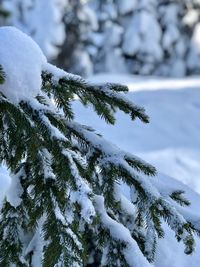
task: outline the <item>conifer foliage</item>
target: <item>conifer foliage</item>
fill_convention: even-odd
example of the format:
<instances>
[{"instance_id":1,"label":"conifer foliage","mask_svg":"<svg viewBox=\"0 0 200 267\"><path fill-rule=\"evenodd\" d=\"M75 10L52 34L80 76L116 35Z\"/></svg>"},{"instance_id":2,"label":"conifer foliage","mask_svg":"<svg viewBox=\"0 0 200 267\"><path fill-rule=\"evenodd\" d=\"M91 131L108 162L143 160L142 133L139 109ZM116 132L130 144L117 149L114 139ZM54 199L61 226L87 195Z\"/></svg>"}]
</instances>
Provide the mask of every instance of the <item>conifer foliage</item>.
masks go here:
<instances>
[{"instance_id":1,"label":"conifer foliage","mask_svg":"<svg viewBox=\"0 0 200 267\"><path fill-rule=\"evenodd\" d=\"M3 84L5 79L5 74L1 65L0 66L0 84Z\"/></svg>"},{"instance_id":2,"label":"conifer foliage","mask_svg":"<svg viewBox=\"0 0 200 267\"><path fill-rule=\"evenodd\" d=\"M154 182L156 172L155 168L136 157L123 151L111 144L89 127L80 124L75 121L72 103L77 97L84 106L91 105L96 113L108 123L114 124L116 110L120 110L130 116L132 120L138 119L147 124L149 119L144 110L128 100L125 95L129 88L125 86L115 84L95 85L89 84L81 78L67 73L47 63L45 63L41 74L42 78L42 88L36 97L22 99L16 103L0 92L0 162L5 164L9 169L19 195L18 201L10 201L6 197L1 210L0 223L0 266L57 267L86 266L93 261L97 262L95 266L149 266L154 259L158 237L163 237L162 220L165 220L174 232L177 239L185 244L185 253L190 254L194 249L194 241L193 232L200 233L200 226L194 218L181 207L189 204L180 191L167 193L155 186ZM0 67L0 90L9 75ZM121 190L122 184L126 184L130 189L130 198L125 197Z\"/></svg>"},{"instance_id":3,"label":"conifer foliage","mask_svg":"<svg viewBox=\"0 0 200 267\"><path fill-rule=\"evenodd\" d=\"M5 18L9 16L9 12L5 9L0 6L0 17L1 17Z\"/></svg>"}]
</instances>

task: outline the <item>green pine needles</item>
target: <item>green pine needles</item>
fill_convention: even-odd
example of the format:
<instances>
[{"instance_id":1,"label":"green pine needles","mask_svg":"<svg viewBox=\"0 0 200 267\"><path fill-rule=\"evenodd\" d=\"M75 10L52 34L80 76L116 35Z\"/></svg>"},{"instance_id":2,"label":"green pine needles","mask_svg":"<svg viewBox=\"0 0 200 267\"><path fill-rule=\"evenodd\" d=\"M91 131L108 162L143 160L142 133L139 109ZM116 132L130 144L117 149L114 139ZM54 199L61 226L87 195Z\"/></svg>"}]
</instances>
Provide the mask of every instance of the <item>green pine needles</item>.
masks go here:
<instances>
[{"instance_id":1,"label":"green pine needles","mask_svg":"<svg viewBox=\"0 0 200 267\"><path fill-rule=\"evenodd\" d=\"M114 267L121 266L150 266L149 262L153 262L158 238L164 236L162 221L166 221L174 232L178 241L182 241L185 246L185 253L190 254L194 249L194 232L200 234L200 227L197 223L181 206L189 205L188 201L182 196L184 192L174 191L169 194L163 193L154 185L153 180L158 178L149 178L157 173L155 168L138 158L117 148L110 144L89 127L80 124L75 122L72 104L76 96L84 106L91 105L96 113L108 123L115 124L115 113L118 109L129 115L132 120L137 118L147 124L148 118L143 109L130 102L124 95L129 89L125 86L110 84L98 86L89 84L80 78L67 74L58 76L52 71L44 70L42 74L43 83L40 95L33 99L14 104L1 93L0 98L0 162L6 164L19 190L19 199L14 203L5 198L0 217L0 267L33 267L37 266L50 267L59 267L86 266L90 263L94 266ZM130 198L125 197L120 190L123 183L130 187ZM4 83L6 76L0 67L0 83Z\"/></svg>"},{"instance_id":2,"label":"green pine needles","mask_svg":"<svg viewBox=\"0 0 200 267\"><path fill-rule=\"evenodd\" d=\"M5 18L9 17L10 15L10 13L6 10L0 6L0 17Z\"/></svg>"},{"instance_id":3,"label":"green pine needles","mask_svg":"<svg viewBox=\"0 0 200 267\"><path fill-rule=\"evenodd\" d=\"M0 84L3 84L5 80L5 74L1 65L0 66Z\"/></svg>"}]
</instances>

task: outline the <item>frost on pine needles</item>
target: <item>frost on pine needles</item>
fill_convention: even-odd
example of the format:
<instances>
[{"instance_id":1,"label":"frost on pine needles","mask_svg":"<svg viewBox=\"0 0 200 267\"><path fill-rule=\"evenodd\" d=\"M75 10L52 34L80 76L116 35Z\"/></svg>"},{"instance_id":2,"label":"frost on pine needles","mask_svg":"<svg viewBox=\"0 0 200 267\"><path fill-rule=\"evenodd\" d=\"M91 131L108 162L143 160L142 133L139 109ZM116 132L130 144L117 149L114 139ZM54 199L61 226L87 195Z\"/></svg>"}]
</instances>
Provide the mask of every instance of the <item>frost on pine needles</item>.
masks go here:
<instances>
[{"instance_id":1,"label":"frost on pine needles","mask_svg":"<svg viewBox=\"0 0 200 267\"><path fill-rule=\"evenodd\" d=\"M130 116L133 121L136 117L147 124L148 118L143 109L130 102L125 95L128 88L117 84L91 85L79 77L65 72L47 63L45 58L36 44L27 36L14 28L6 27L0 29L0 161L8 166L15 185L10 190L16 191L13 198L6 197L1 210L0 223L0 266L31 266L35 267L82 266L92 263L96 266L121 266L148 267L153 262L158 238L164 236L161 221L165 220L174 232L177 239L185 244L185 253L190 254L194 249L194 243L193 232L200 233L200 226L197 219L183 208L190 203L182 196L183 192L176 190L168 194L148 177L156 174L155 168L138 158L119 149L105 140L89 127L75 122L72 101L77 97L84 106L91 105L96 113L108 123L115 124L115 111L120 110ZM124 183L130 187L130 197L125 196L121 188Z\"/></svg>"}]
</instances>

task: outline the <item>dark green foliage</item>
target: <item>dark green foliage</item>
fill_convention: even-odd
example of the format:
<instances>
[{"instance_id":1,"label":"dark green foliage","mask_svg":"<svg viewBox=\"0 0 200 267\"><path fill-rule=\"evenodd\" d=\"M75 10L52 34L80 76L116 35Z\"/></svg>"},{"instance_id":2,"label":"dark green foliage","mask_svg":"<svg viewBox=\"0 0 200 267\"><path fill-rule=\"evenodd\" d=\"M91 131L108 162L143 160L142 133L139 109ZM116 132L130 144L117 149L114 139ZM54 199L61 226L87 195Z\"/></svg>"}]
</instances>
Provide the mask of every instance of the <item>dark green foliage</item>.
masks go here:
<instances>
[{"instance_id":1,"label":"dark green foliage","mask_svg":"<svg viewBox=\"0 0 200 267\"><path fill-rule=\"evenodd\" d=\"M0 258L0 266L8 266L12 263L16 263L18 267L26 266L25 264L21 262L22 248L22 243L20 239L19 240L20 232L21 219L19 214L20 210L19 209L17 210L13 207L7 202L8 203L5 203L4 207L1 212L3 218L0 222L0 241L1 239L0 246L1 251Z\"/></svg>"},{"instance_id":2,"label":"dark green foliage","mask_svg":"<svg viewBox=\"0 0 200 267\"><path fill-rule=\"evenodd\" d=\"M123 95L119 95L119 92L127 92L128 90L127 86L124 86L116 84L107 84L103 86L91 85L88 84L83 80L77 76L73 77L62 78L56 83L52 79L52 73L43 72L43 90L50 94L53 94L55 100L58 107L63 108L65 113L66 117L73 116L71 109L71 101L74 97L74 95L77 95L83 105L92 105L94 109L99 116L103 118L109 123L114 124L115 121L114 114L117 108L126 113L129 114L132 120L138 118L147 123L149 120L147 115L145 114L144 109L137 106L130 102L126 99L124 99ZM63 100L66 99L66 101Z\"/></svg>"},{"instance_id":3,"label":"dark green foliage","mask_svg":"<svg viewBox=\"0 0 200 267\"><path fill-rule=\"evenodd\" d=\"M5 74L1 65L0 66L0 84L3 84L5 80Z\"/></svg>"},{"instance_id":4,"label":"dark green foliage","mask_svg":"<svg viewBox=\"0 0 200 267\"><path fill-rule=\"evenodd\" d=\"M0 17L6 18L9 17L10 14L7 10L3 9L0 5Z\"/></svg>"},{"instance_id":5,"label":"dark green foliage","mask_svg":"<svg viewBox=\"0 0 200 267\"><path fill-rule=\"evenodd\" d=\"M4 96L0 94L0 162L5 163L18 182L22 190L20 195L21 201L15 208L6 199L1 213L0 236L0 251L3 252L0 258L0 266L9 267L10 262L18 266L32 266L32 257L34 257L37 234L42 241L43 261L43 267L57 267L86 266L90 255L96 255L98 259L97 265L106 254L105 266L129 266L124 250L136 243L148 261L153 263L158 237L163 237L162 220L165 220L174 231L177 239L184 242L188 254L192 252L194 248L193 232L199 232L198 228L190 218L183 218L177 209L171 204L175 201L180 204L189 205L188 201L182 197L182 192L176 191L166 198L160 195L149 179L141 175L152 176L156 174L155 168L130 154L113 147L89 127L73 122L74 115L71 103L77 96L83 105L92 105L96 113L108 122L113 124L115 120L114 115L117 109L129 114L132 120L138 118L144 122L148 122L148 118L143 109L138 107L125 98L124 94L127 90L126 86L108 84L104 86L90 85L78 77L67 75L58 79L48 72L42 72L43 82L41 95L29 101L22 101L16 105L11 102ZM109 227L112 223L116 227L122 227L131 235L129 240L120 239L114 235ZM118 190L118 185L123 182L128 185L134 193L132 201L126 199ZM31 245L27 251L23 249L23 236L29 237ZM1 83L5 82L2 68L1 69ZM129 203L130 211L126 209L124 202ZM6 237L4 231L12 233ZM105 217L111 224L105 224ZM99 207L100 200L103 207Z\"/></svg>"},{"instance_id":6,"label":"dark green foliage","mask_svg":"<svg viewBox=\"0 0 200 267\"><path fill-rule=\"evenodd\" d=\"M180 190L176 190L178 191L174 191L170 196L173 200L177 202L182 206L189 206L190 204L190 203L185 197L184 199L183 193L184 195L184 191Z\"/></svg>"}]
</instances>

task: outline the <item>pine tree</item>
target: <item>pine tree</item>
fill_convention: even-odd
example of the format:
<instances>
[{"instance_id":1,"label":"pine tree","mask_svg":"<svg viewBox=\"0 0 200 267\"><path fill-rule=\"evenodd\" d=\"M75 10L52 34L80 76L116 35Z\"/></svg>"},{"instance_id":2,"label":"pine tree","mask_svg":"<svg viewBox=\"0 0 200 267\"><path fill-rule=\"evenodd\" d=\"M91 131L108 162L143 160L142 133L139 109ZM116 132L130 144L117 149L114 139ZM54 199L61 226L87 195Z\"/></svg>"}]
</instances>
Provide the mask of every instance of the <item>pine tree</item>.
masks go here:
<instances>
[{"instance_id":1,"label":"pine tree","mask_svg":"<svg viewBox=\"0 0 200 267\"><path fill-rule=\"evenodd\" d=\"M138 158L121 150L108 142L91 128L80 124L75 121L72 105L73 100L77 97L84 106L91 105L96 113L108 123L115 124L115 113L118 109L130 116L132 120L138 119L147 124L149 119L144 110L128 100L125 94L129 89L125 86L115 84L95 85L89 84L81 78L67 73L47 63L43 64L41 90L36 97L27 97L17 102L7 96L1 88L8 85L7 80L10 74L5 71L5 61L0 70L0 163L6 164L19 190L19 201L13 202L5 198L1 211L0 222L0 267L18 266L29 267L33 266L56 267L87 266L95 255L99 266L150 266L149 262L153 262L158 238L163 237L162 220L166 221L174 232L178 241L182 241L185 246L185 253L190 254L194 249L194 232L200 234L200 227L197 220L180 206L190 205L181 191L176 190L166 193L163 188L157 187L154 181L156 173L155 168ZM130 199L124 196L121 190L122 183L130 186ZM31 41L24 37L24 44L20 34L20 42L22 46ZM34 49L30 54L34 57ZM15 87L6 89L13 91Z\"/></svg>"},{"instance_id":2,"label":"pine tree","mask_svg":"<svg viewBox=\"0 0 200 267\"><path fill-rule=\"evenodd\" d=\"M0 8L0 16L5 18L9 16L9 12L7 11L3 8L2 7L1 5Z\"/></svg>"},{"instance_id":3,"label":"pine tree","mask_svg":"<svg viewBox=\"0 0 200 267\"><path fill-rule=\"evenodd\" d=\"M135 74L165 76L172 76L181 77L187 75L199 73L200 69L199 60L200 53L199 48L199 31L200 5L198 0L190 0L176 1L172 0L168 1L162 0L126 0L122 1L118 0L105 0L101 1L92 1L96 3L91 6L97 14L99 26L98 30L91 34L93 49L96 53L91 54L95 72L126 72Z\"/></svg>"},{"instance_id":4,"label":"pine tree","mask_svg":"<svg viewBox=\"0 0 200 267\"><path fill-rule=\"evenodd\" d=\"M8 0L2 0L2 7L8 11L10 15L4 23L4 25L11 25L16 27L32 37L38 44L41 48L44 54L51 60L55 58L59 52L58 46L61 46L64 41L65 35L64 28L64 24L62 20L63 16L63 10L67 4L67 0L14 0L16 1Z\"/></svg>"},{"instance_id":5,"label":"pine tree","mask_svg":"<svg viewBox=\"0 0 200 267\"><path fill-rule=\"evenodd\" d=\"M130 67L131 72L141 74L148 74L153 73L156 67L163 59L163 53L162 48L160 43L161 41L162 33L157 17L157 1L153 0L141 0L134 9L125 33L123 40L123 51L128 63ZM155 33L152 35L152 31Z\"/></svg>"},{"instance_id":6,"label":"pine tree","mask_svg":"<svg viewBox=\"0 0 200 267\"><path fill-rule=\"evenodd\" d=\"M187 12L184 17L183 21L184 23L185 32L189 33L189 47L187 47L188 51L186 58L187 65L189 74L199 74L200 72L200 52L199 47L200 41L199 37L200 25L200 2L197 0L191 0L186 2L187 4Z\"/></svg>"},{"instance_id":7,"label":"pine tree","mask_svg":"<svg viewBox=\"0 0 200 267\"><path fill-rule=\"evenodd\" d=\"M65 29L65 40L60 48L59 54L55 61L56 64L63 69L67 70L80 75L87 76L93 73L93 65L91 61L89 53L86 48L90 42L90 33L95 30L97 30L97 21L96 16L94 12L86 3L88 1L76 0L69 0L63 12L63 22Z\"/></svg>"},{"instance_id":8,"label":"pine tree","mask_svg":"<svg viewBox=\"0 0 200 267\"><path fill-rule=\"evenodd\" d=\"M158 8L158 18L160 22L162 33L162 39L161 43L163 54L163 61L155 71L156 75L181 77L185 76L188 72L188 67L185 58L186 57L190 41L190 33L191 35L193 30L191 26L186 30L184 23L184 17L187 13L187 9L186 2L188 1L168 1L168 2L160 0Z\"/></svg>"},{"instance_id":9,"label":"pine tree","mask_svg":"<svg viewBox=\"0 0 200 267\"><path fill-rule=\"evenodd\" d=\"M2 5L0 0L0 25L1 25L5 24L5 20L9 17L10 14Z\"/></svg>"},{"instance_id":10,"label":"pine tree","mask_svg":"<svg viewBox=\"0 0 200 267\"><path fill-rule=\"evenodd\" d=\"M93 57L96 72L101 72L105 70L109 72L127 72L137 74L150 74L154 72L156 68L163 59L163 53L161 44L162 32L158 19L158 1L152 0L131 1L131 0L120 1L116 0L106 0L102 1L96 1L100 7L93 7L98 14L98 19L100 27L96 33L94 33L93 44L97 47L98 51ZM151 34L153 28L154 35Z\"/></svg>"},{"instance_id":11,"label":"pine tree","mask_svg":"<svg viewBox=\"0 0 200 267\"><path fill-rule=\"evenodd\" d=\"M86 1L78 0L18 0L14 1L10 0L2 0L2 6L6 8L10 11L10 17L1 24L3 25L8 24L16 27L28 34L37 42L48 59L60 67L68 71L72 71L77 74L87 76L93 72L93 65L91 61L90 56L86 48L89 42L90 37L89 36L91 32L97 29L97 23L95 14L91 8L86 3ZM0 10L0 16L1 14L1 8Z\"/></svg>"},{"instance_id":12,"label":"pine tree","mask_svg":"<svg viewBox=\"0 0 200 267\"><path fill-rule=\"evenodd\" d=\"M87 48L92 60L94 67L94 72L115 72L126 73L128 70L121 47L124 32L124 28L121 23L121 16L117 10L123 10L123 5L124 1L118 1L118 2L111 0L103 0L90 3L90 7L94 10L97 15L98 23L98 28L90 34L90 44Z\"/></svg>"}]
</instances>

